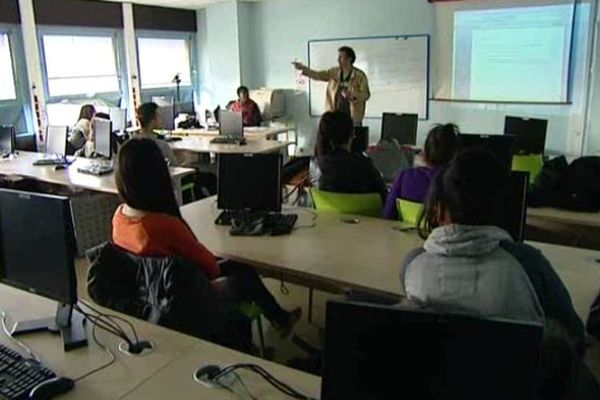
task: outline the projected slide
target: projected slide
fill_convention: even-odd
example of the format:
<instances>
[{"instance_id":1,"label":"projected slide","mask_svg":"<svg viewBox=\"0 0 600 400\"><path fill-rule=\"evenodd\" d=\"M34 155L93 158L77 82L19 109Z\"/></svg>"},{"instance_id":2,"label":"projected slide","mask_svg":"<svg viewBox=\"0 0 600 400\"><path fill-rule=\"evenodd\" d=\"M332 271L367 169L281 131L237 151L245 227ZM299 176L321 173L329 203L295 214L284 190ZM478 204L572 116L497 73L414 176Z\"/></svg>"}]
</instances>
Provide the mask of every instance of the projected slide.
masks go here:
<instances>
[{"instance_id":1,"label":"projected slide","mask_svg":"<svg viewBox=\"0 0 600 400\"><path fill-rule=\"evenodd\" d=\"M563 102L567 100L573 14L573 4L469 11L459 11L454 14L453 98L475 100L541 102Z\"/></svg>"}]
</instances>

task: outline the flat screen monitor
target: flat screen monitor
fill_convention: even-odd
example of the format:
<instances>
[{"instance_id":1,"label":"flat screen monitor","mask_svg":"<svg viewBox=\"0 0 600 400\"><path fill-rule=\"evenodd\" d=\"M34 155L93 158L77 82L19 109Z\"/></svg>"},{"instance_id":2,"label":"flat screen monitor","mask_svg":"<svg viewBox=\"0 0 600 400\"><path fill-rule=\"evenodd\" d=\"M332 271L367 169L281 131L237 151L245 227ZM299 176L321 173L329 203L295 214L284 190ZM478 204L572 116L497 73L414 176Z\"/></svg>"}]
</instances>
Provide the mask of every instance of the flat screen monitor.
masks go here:
<instances>
[{"instance_id":1,"label":"flat screen monitor","mask_svg":"<svg viewBox=\"0 0 600 400\"><path fill-rule=\"evenodd\" d=\"M242 139L244 135L243 128L243 120L241 112L235 112L231 111L221 110L219 119L220 133L221 136L225 136L237 139Z\"/></svg>"},{"instance_id":2,"label":"flat screen monitor","mask_svg":"<svg viewBox=\"0 0 600 400\"><path fill-rule=\"evenodd\" d=\"M443 399L528 399L536 397L538 367L543 329L541 324L489 319L463 315L444 314L406 309L399 307L336 301L327 304L321 400L345 400L349 399L376 400L405 398L434 400Z\"/></svg>"},{"instance_id":3,"label":"flat screen monitor","mask_svg":"<svg viewBox=\"0 0 600 400\"><path fill-rule=\"evenodd\" d=\"M218 208L226 210L268 212L280 212L282 200L282 156L278 154L220 154L218 162Z\"/></svg>"},{"instance_id":4,"label":"flat screen monitor","mask_svg":"<svg viewBox=\"0 0 600 400\"><path fill-rule=\"evenodd\" d=\"M518 117L508 116L505 118L504 133L515 137L515 142L513 148L513 153L519 155L540 154L544 154L548 120L542 119L530 119Z\"/></svg>"},{"instance_id":5,"label":"flat screen monitor","mask_svg":"<svg viewBox=\"0 0 600 400\"><path fill-rule=\"evenodd\" d=\"M383 113L382 118L382 133L381 140L386 141L395 141L400 145L409 145L413 146L416 145L418 122L418 114L405 114Z\"/></svg>"},{"instance_id":6,"label":"flat screen monitor","mask_svg":"<svg viewBox=\"0 0 600 400\"><path fill-rule=\"evenodd\" d=\"M14 328L13 335L45 330L61 332L65 351L87 345L87 340L82 316L74 311L73 307L77 302L77 285L75 267L75 239L70 200L66 197L19 191L0 189L0 281L5 284L58 301L56 316L29 321L18 321Z\"/></svg>"},{"instance_id":7,"label":"flat screen monitor","mask_svg":"<svg viewBox=\"0 0 600 400\"><path fill-rule=\"evenodd\" d=\"M48 126L46 132L46 154L64 156L66 155L67 141L67 126Z\"/></svg>"},{"instance_id":8,"label":"flat screen monitor","mask_svg":"<svg viewBox=\"0 0 600 400\"><path fill-rule=\"evenodd\" d=\"M112 126L113 132L125 132L127 125L127 110L119 108L110 108L109 113L110 121L112 122Z\"/></svg>"},{"instance_id":9,"label":"flat screen monitor","mask_svg":"<svg viewBox=\"0 0 600 400\"><path fill-rule=\"evenodd\" d=\"M497 135L475 134L460 134L459 137L463 149L470 148L477 148L486 150L490 152L500 160L506 167L510 169L512 165L513 147L514 137L510 135Z\"/></svg>"},{"instance_id":10,"label":"flat screen monitor","mask_svg":"<svg viewBox=\"0 0 600 400\"><path fill-rule=\"evenodd\" d=\"M159 108L158 112L162 122L163 128L167 130L174 130L174 101L173 97L163 96L156 96L152 97L152 101L157 104Z\"/></svg>"},{"instance_id":11,"label":"flat screen monitor","mask_svg":"<svg viewBox=\"0 0 600 400\"><path fill-rule=\"evenodd\" d=\"M15 143L16 137L15 130L13 126L0 126L0 155L6 154L10 154L14 153L15 149Z\"/></svg>"},{"instance_id":12,"label":"flat screen monitor","mask_svg":"<svg viewBox=\"0 0 600 400\"><path fill-rule=\"evenodd\" d=\"M523 242L525 238L525 234L527 207L527 198L529 183L529 173L520 171L511 171L511 181L504 200L503 214L499 220L501 221L499 226L507 231L511 236L515 242Z\"/></svg>"},{"instance_id":13,"label":"flat screen monitor","mask_svg":"<svg viewBox=\"0 0 600 400\"><path fill-rule=\"evenodd\" d=\"M93 128L95 140L95 150L96 154L106 159L111 159L113 151L112 152L113 147L112 122L106 119L94 118L93 121Z\"/></svg>"}]
</instances>

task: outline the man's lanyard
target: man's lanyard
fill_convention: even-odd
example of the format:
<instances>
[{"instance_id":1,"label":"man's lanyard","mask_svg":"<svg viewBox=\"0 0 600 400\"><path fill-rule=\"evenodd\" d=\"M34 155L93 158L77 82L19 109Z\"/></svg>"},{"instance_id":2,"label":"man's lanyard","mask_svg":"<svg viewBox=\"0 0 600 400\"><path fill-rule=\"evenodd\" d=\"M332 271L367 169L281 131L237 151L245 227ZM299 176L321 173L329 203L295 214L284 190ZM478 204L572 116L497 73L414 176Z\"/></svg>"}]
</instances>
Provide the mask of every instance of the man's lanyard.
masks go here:
<instances>
[{"instance_id":1,"label":"man's lanyard","mask_svg":"<svg viewBox=\"0 0 600 400\"><path fill-rule=\"evenodd\" d=\"M343 71L340 67L340 83L343 83L350 82L351 77L353 72L353 68L350 72L345 79L343 75Z\"/></svg>"}]
</instances>

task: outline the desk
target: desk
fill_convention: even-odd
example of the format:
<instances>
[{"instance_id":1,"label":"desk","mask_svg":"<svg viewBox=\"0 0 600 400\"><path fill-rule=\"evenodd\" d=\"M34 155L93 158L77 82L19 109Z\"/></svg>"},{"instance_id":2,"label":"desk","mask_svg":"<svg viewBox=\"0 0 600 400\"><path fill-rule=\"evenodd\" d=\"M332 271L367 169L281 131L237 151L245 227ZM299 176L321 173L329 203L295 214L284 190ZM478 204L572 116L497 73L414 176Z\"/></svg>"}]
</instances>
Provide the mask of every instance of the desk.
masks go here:
<instances>
[{"instance_id":1,"label":"desk","mask_svg":"<svg viewBox=\"0 0 600 400\"><path fill-rule=\"evenodd\" d=\"M244 137L250 140L259 139L265 139L276 140L280 134L286 134L290 131L294 131L296 128L286 127L244 127ZM177 129L170 132L172 136L188 136L213 137L217 136L220 133L218 129Z\"/></svg>"},{"instance_id":2,"label":"desk","mask_svg":"<svg viewBox=\"0 0 600 400\"><path fill-rule=\"evenodd\" d=\"M600 250L600 212L582 212L572 211L554 208L528 208L527 213L527 228L526 235L533 240L558 244L563 244L571 246L591 249Z\"/></svg>"},{"instance_id":3,"label":"desk","mask_svg":"<svg viewBox=\"0 0 600 400\"><path fill-rule=\"evenodd\" d=\"M176 151L187 151L195 153L235 154L255 154L278 153L292 143L290 142L281 142L273 140L248 140L246 145L218 144L214 144L210 143L210 138L202 137L187 137L179 141L171 142L171 146Z\"/></svg>"},{"instance_id":4,"label":"desk","mask_svg":"<svg viewBox=\"0 0 600 400\"><path fill-rule=\"evenodd\" d=\"M569 224L574 224L592 227L596 228L600 228L600 212L582 212L572 211L554 208L536 208L528 207L527 214L528 219L532 217L545 220Z\"/></svg>"},{"instance_id":5,"label":"desk","mask_svg":"<svg viewBox=\"0 0 600 400\"><path fill-rule=\"evenodd\" d=\"M44 157L44 153L23 152L19 152L18 156L11 160L0 160L0 175L10 176L14 175L33 179L63 186L73 186L99 192L114 194L118 193L115 182L114 174L108 174L100 177L77 172L78 167L91 163L93 161L89 159L78 158L67 169L55 171L54 166L34 166L33 162ZM194 172L194 169L184 168L171 168L171 174L175 183L179 186L181 178Z\"/></svg>"},{"instance_id":6,"label":"desk","mask_svg":"<svg viewBox=\"0 0 600 400\"><path fill-rule=\"evenodd\" d=\"M331 213L319 213L314 228L299 228L290 235L275 237L237 237L228 235L227 228L214 225L213 221L218 214L214 197L182 207L182 214L200 241L219 256L249 263L270 275L303 282L310 287L366 290L377 294L390 295L401 295L399 267L409 251L422 245L422 241L415 232L400 232L396 228L403 225L399 222L361 216L358 224L341 223L340 215ZM582 318L586 317L590 306L600 287L600 265L594 261L600 257L600 252L541 243L530 243L542 251L551 262L573 297L576 309ZM293 209L299 216L298 226L307 226L311 220L311 210Z\"/></svg>"},{"instance_id":7,"label":"desk","mask_svg":"<svg viewBox=\"0 0 600 400\"><path fill-rule=\"evenodd\" d=\"M242 362L252 362L260 365L293 386L310 394L318 394L320 387L319 378L225 348L155 325L110 311L131 321L141 339L153 341L157 346L154 351L143 356L127 356L117 350L119 339L97 328L98 339L113 351L117 359L113 365L77 383L75 389L60 398L65 399L109 400L125 398L130 399L164 400L168 398L181 399L232 399L231 394L224 390L207 389L193 381L192 374L197 367L209 363L226 364ZM90 334L88 347L63 353L60 337L47 333L34 333L20 337L44 363L60 375L75 378L107 362L110 357L94 343ZM8 326L12 326L15 320L52 316L56 309L56 302L0 284L0 303L7 314ZM247 382L252 391L258 394L261 399L282 399L286 398L258 378L249 375ZM78 272L80 297L87 298L85 291L85 265L79 265ZM0 342L20 352L19 348L0 332ZM91 333L91 323L87 329ZM102 312L108 310L98 307Z\"/></svg>"}]
</instances>

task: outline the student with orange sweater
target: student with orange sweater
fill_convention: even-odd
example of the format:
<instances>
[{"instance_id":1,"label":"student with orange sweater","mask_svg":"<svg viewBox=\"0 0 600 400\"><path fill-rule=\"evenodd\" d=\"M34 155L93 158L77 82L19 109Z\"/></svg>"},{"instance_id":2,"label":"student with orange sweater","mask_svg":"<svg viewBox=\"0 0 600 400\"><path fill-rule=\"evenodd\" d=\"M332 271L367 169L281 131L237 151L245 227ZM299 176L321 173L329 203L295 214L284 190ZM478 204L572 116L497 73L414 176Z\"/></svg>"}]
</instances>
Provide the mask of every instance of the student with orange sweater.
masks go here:
<instances>
[{"instance_id":1,"label":"student with orange sweater","mask_svg":"<svg viewBox=\"0 0 600 400\"><path fill-rule=\"evenodd\" d=\"M237 263L228 262L218 263L214 255L199 242L183 218L176 201L169 171L160 149L152 139L134 138L125 143L119 151L116 172L116 182L119 194L124 203L118 207L113 218L113 240L116 245L136 255L161 257L178 256L196 263L224 297L238 301L253 301L262 309L265 316L282 336L287 335L301 316L301 309L297 308L291 312L284 310L270 293L255 270L248 266Z\"/></svg>"}]
</instances>

